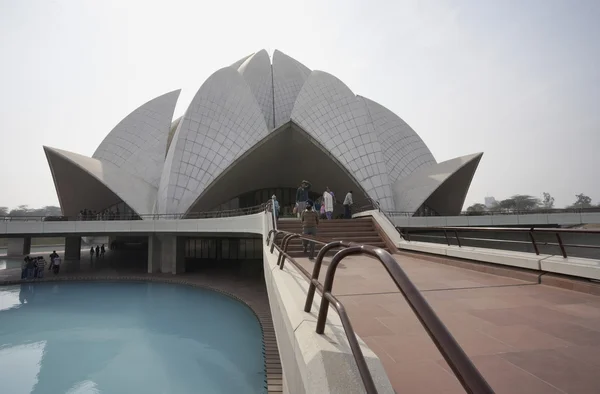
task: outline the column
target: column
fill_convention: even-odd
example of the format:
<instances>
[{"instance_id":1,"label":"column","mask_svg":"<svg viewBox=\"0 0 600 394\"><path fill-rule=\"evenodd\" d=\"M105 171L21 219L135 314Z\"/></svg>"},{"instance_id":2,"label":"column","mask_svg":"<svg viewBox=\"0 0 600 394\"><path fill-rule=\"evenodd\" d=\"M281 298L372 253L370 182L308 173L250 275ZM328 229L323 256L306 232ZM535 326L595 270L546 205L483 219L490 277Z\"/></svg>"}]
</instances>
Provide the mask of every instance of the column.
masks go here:
<instances>
[{"instance_id":1,"label":"column","mask_svg":"<svg viewBox=\"0 0 600 394\"><path fill-rule=\"evenodd\" d=\"M185 272L185 238L172 235L160 235L158 237L160 241L160 252L161 260L159 265L163 273L181 274Z\"/></svg>"},{"instance_id":2,"label":"column","mask_svg":"<svg viewBox=\"0 0 600 394\"><path fill-rule=\"evenodd\" d=\"M150 235L148 238L148 273L156 273L161 272L161 242L157 235Z\"/></svg>"},{"instance_id":3,"label":"column","mask_svg":"<svg viewBox=\"0 0 600 394\"><path fill-rule=\"evenodd\" d=\"M27 237L23 238L9 238L7 246L7 257L18 257L28 255L30 254L31 244L31 237Z\"/></svg>"},{"instance_id":4,"label":"column","mask_svg":"<svg viewBox=\"0 0 600 394\"><path fill-rule=\"evenodd\" d=\"M182 237L176 237L176 256L173 267L172 274L181 274L185 273L185 246L186 238Z\"/></svg>"},{"instance_id":5,"label":"column","mask_svg":"<svg viewBox=\"0 0 600 394\"><path fill-rule=\"evenodd\" d=\"M79 261L81 258L81 237L65 237L65 242L64 261Z\"/></svg>"}]
</instances>

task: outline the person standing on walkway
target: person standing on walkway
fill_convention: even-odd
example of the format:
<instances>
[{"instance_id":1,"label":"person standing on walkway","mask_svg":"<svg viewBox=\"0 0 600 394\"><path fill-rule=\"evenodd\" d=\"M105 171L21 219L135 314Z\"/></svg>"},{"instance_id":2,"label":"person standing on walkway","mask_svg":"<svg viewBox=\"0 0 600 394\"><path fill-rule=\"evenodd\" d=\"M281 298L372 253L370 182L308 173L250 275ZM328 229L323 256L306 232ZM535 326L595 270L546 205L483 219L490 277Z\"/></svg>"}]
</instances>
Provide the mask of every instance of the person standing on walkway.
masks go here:
<instances>
[{"instance_id":1,"label":"person standing on walkway","mask_svg":"<svg viewBox=\"0 0 600 394\"><path fill-rule=\"evenodd\" d=\"M296 208L299 219L306 208L306 202L308 201L309 193L311 186L310 182L303 180L300 186L297 190L296 197Z\"/></svg>"},{"instance_id":2,"label":"person standing on walkway","mask_svg":"<svg viewBox=\"0 0 600 394\"><path fill-rule=\"evenodd\" d=\"M334 203L334 196L332 192L330 190L328 186L323 194L323 204L325 212L325 214L328 220L331 220L333 215Z\"/></svg>"},{"instance_id":3,"label":"person standing on walkway","mask_svg":"<svg viewBox=\"0 0 600 394\"><path fill-rule=\"evenodd\" d=\"M94 248L95 247L91 246L90 253L90 259L93 259L94 255Z\"/></svg>"},{"instance_id":4,"label":"person standing on walkway","mask_svg":"<svg viewBox=\"0 0 600 394\"><path fill-rule=\"evenodd\" d=\"M353 204L352 191L350 190L346 195L343 203L344 209L344 218L347 219L351 219L352 215L351 210L351 208Z\"/></svg>"},{"instance_id":5,"label":"person standing on walkway","mask_svg":"<svg viewBox=\"0 0 600 394\"><path fill-rule=\"evenodd\" d=\"M95 249L96 258L98 258L100 253L100 249L98 245L97 245Z\"/></svg>"},{"instance_id":6,"label":"person standing on walkway","mask_svg":"<svg viewBox=\"0 0 600 394\"><path fill-rule=\"evenodd\" d=\"M102 244L100 250L100 254L102 258L104 257L105 253L105 248L104 244Z\"/></svg>"},{"instance_id":7,"label":"person standing on walkway","mask_svg":"<svg viewBox=\"0 0 600 394\"><path fill-rule=\"evenodd\" d=\"M275 216L275 219L278 220L279 216L280 207L279 202L276 197L276 195L272 195L271 200L272 198L272 205L273 212Z\"/></svg>"},{"instance_id":8,"label":"person standing on walkway","mask_svg":"<svg viewBox=\"0 0 600 394\"><path fill-rule=\"evenodd\" d=\"M307 201L306 208L302 213L301 218L302 225L303 229L303 234L306 235L317 236L317 228L319 224L319 218L318 213L313 210L313 205L311 201ZM304 252L305 254L310 243L309 260L313 260L315 252L315 242L303 240L303 246Z\"/></svg>"}]
</instances>

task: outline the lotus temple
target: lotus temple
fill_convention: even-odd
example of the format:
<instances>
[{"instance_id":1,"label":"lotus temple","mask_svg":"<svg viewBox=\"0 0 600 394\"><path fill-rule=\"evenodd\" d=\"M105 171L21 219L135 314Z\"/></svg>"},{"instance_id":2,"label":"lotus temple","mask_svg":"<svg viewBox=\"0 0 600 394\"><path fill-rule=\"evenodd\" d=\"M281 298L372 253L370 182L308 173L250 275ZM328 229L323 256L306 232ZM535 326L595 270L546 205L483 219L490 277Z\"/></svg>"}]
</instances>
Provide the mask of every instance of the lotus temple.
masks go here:
<instances>
[{"instance_id":1,"label":"lotus temple","mask_svg":"<svg viewBox=\"0 0 600 394\"><path fill-rule=\"evenodd\" d=\"M91 157L50 147L44 147L64 216L75 216L84 209L99 211L117 207L120 212L134 215L155 214L177 214L185 216L201 212L249 207L262 203L275 194L284 208L295 203L295 190L303 179L310 180L314 192L319 194L328 187L340 198L349 190L353 190L355 201L374 200L383 210L417 214L426 210L430 214L447 216L459 213L482 154L478 153L438 163L419 135L396 114L374 101L356 94L340 80L324 71L312 70L276 49L271 58L265 50L261 50L215 72L203 83L183 115L175 118L174 113L180 90L168 92L145 103L125 117L108 134Z\"/></svg>"}]
</instances>

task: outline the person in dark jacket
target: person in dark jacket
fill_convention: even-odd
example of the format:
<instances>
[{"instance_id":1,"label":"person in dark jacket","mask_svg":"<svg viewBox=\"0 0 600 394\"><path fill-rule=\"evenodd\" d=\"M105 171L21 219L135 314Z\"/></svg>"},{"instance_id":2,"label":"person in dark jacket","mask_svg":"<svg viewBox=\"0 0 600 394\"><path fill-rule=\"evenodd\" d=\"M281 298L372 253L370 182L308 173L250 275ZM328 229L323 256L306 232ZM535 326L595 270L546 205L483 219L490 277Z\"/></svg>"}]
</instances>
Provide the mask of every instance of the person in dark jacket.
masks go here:
<instances>
[{"instance_id":1,"label":"person in dark jacket","mask_svg":"<svg viewBox=\"0 0 600 394\"><path fill-rule=\"evenodd\" d=\"M319 215L313 209L313 203L309 200L306 204L306 209L302 212L301 219L303 230L303 234L307 235L316 236L317 234L317 228L319 224ZM303 240L304 252L305 254L310 243L309 260L313 260L315 252L315 246L314 242Z\"/></svg>"},{"instance_id":2,"label":"person in dark jacket","mask_svg":"<svg viewBox=\"0 0 600 394\"><path fill-rule=\"evenodd\" d=\"M98 258L100 254L100 250L99 246L96 246L95 250L96 258Z\"/></svg>"},{"instance_id":3,"label":"person in dark jacket","mask_svg":"<svg viewBox=\"0 0 600 394\"><path fill-rule=\"evenodd\" d=\"M296 204L297 214L300 218L306 207L306 203L309 198L309 193L311 186L310 182L303 180L300 186L297 190L296 197Z\"/></svg>"}]
</instances>

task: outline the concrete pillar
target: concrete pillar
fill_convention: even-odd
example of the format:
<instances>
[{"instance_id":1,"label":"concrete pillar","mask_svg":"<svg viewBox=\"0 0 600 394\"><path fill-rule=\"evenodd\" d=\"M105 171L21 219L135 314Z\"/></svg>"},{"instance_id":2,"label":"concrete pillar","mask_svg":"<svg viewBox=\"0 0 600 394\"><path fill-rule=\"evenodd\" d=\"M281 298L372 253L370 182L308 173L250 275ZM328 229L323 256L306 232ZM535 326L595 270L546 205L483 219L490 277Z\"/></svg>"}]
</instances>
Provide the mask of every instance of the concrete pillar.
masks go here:
<instances>
[{"instance_id":1,"label":"concrete pillar","mask_svg":"<svg viewBox=\"0 0 600 394\"><path fill-rule=\"evenodd\" d=\"M65 237L65 242L64 261L79 261L81 258L81 237Z\"/></svg>"},{"instance_id":2,"label":"concrete pillar","mask_svg":"<svg viewBox=\"0 0 600 394\"><path fill-rule=\"evenodd\" d=\"M185 273L185 243L186 239L182 237L176 237L176 255L175 262L172 273L175 274L181 274Z\"/></svg>"},{"instance_id":3,"label":"concrete pillar","mask_svg":"<svg viewBox=\"0 0 600 394\"><path fill-rule=\"evenodd\" d=\"M161 272L165 273L180 274L185 272L185 238L178 237L174 235L162 235L158 237L160 240L160 249L161 263L160 261Z\"/></svg>"},{"instance_id":4,"label":"concrete pillar","mask_svg":"<svg viewBox=\"0 0 600 394\"><path fill-rule=\"evenodd\" d=\"M112 243L117 240L117 237L115 236L109 236L108 239L108 243L107 247L110 248L111 248Z\"/></svg>"},{"instance_id":5,"label":"concrete pillar","mask_svg":"<svg viewBox=\"0 0 600 394\"><path fill-rule=\"evenodd\" d=\"M148 273L156 273L161 271L161 241L158 236L154 235L150 235L148 238Z\"/></svg>"},{"instance_id":6,"label":"concrete pillar","mask_svg":"<svg viewBox=\"0 0 600 394\"><path fill-rule=\"evenodd\" d=\"M18 257L28 255L30 254L31 246L31 237L27 237L23 238L8 238L7 251L7 257Z\"/></svg>"}]
</instances>

